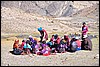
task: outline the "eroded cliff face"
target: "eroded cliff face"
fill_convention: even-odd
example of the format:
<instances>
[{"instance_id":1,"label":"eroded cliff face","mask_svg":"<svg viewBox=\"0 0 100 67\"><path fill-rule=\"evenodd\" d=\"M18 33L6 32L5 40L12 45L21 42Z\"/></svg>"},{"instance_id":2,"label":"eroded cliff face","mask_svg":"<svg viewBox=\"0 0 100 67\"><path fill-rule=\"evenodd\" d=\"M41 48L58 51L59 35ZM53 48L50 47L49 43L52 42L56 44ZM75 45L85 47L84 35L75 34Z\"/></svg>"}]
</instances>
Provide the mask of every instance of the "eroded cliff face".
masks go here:
<instances>
[{"instance_id":1,"label":"eroded cliff face","mask_svg":"<svg viewBox=\"0 0 100 67\"><path fill-rule=\"evenodd\" d=\"M94 5L94 4L98 4L100 2L96 1L2 1L1 4L1 6L7 7L11 8L14 7L24 10L25 12L32 13L37 13L44 16L52 16L57 17L62 16L66 17L64 16L69 16L73 14L74 13L75 13L80 10Z\"/></svg>"}]
</instances>

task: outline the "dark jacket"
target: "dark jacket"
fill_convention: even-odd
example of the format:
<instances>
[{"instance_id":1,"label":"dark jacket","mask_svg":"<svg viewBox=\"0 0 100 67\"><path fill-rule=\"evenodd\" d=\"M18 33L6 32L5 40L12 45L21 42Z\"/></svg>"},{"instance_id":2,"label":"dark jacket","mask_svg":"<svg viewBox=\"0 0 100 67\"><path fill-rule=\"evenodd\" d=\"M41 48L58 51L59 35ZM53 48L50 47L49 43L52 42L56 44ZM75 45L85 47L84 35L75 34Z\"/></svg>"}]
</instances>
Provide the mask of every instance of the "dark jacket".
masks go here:
<instances>
[{"instance_id":1,"label":"dark jacket","mask_svg":"<svg viewBox=\"0 0 100 67\"><path fill-rule=\"evenodd\" d=\"M84 39L83 40L81 46L82 50L92 50L92 42L88 37Z\"/></svg>"}]
</instances>

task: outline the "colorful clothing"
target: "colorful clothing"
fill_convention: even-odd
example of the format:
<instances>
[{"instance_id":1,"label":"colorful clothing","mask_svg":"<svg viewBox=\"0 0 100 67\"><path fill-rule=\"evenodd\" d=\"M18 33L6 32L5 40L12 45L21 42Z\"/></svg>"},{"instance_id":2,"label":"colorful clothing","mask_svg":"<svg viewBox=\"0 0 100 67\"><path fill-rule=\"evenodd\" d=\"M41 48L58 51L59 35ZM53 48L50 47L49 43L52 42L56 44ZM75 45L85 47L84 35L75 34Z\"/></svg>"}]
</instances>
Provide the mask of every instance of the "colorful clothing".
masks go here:
<instances>
[{"instance_id":1,"label":"colorful clothing","mask_svg":"<svg viewBox=\"0 0 100 67\"><path fill-rule=\"evenodd\" d=\"M82 26L82 34L85 35L86 35L88 31L88 27L86 26Z\"/></svg>"},{"instance_id":2,"label":"colorful clothing","mask_svg":"<svg viewBox=\"0 0 100 67\"><path fill-rule=\"evenodd\" d=\"M81 41L78 40L76 41L77 45L77 50L81 50Z\"/></svg>"},{"instance_id":3,"label":"colorful clothing","mask_svg":"<svg viewBox=\"0 0 100 67\"><path fill-rule=\"evenodd\" d=\"M15 40L14 45L13 43L13 48L19 48L19 40Z\"/></svg>"},{"instance_id":4,"label":"colorful clothing","mask_svg":"<svg viewBox=\"0 0 100 67\"><path fill-rule=\"evenodd\" d=\"M42 29L44 30L40 31L41 37L40 35L41 41L40 39L41 42L44 41L48 40L48 35L46 31L47 30Z\"/></svg>"},{"instance_id":5,"label":"colorful clothing","mask_svg":"<svg viewBox=\"0 0 100 67\"><path fill-rule=\"evenodd\" d=\"M56 44L60 44L60 38L58 37L57 39L53 39L53 42Z\"/></svg>"},{"instance_id":6,"label":"colorful clothing","mask_svg":"<svg viewBox=\"0 0 100 67\"><path fill-rule=\"evenodd\" d=\"M46 45L41 52L44 56L46 56L50 55L50 48Z\"/></svg>"},{"instance_id":7,"label":"colorful clothing","mask_svg":"<svg viewBox=\"0 0 100 67\"><path fill-rule=\"evenodd\" d=\"M25 42L22 42L21 47L19 48L23 49Z\"/></svg>"},{"instance_id":8,"label":"colorful clothing","mask_svg":"<svg viewBox=\"0 0 100 67\"><path fill-rule=\"evenodd\" d=\"M30 45L25 43L24 46L24 48L29 48L31 51L32 49Z\"/></svg>"},{"instance_id":9,"label":"colorful clothing","mask_svg":"<svg viewBox=\"0 0 100 67\"><path fill-rule=\"evenodd\" d=\"M76 42L78 47L81 47L81 41L77 40Z\"/></svg>"}]
</instances>

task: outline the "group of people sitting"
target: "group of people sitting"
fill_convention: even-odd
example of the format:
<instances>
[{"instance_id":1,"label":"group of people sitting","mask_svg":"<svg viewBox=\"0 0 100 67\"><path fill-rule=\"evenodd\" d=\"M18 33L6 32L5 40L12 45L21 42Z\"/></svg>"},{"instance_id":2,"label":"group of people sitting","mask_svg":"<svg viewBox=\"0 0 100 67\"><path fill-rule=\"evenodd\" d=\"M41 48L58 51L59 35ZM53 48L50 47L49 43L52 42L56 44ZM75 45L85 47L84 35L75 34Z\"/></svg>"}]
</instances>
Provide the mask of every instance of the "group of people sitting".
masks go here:
<instances>
[{"instance_id":1,"label":"group of people sitting","mask_svg":"<svg viewBox=\"0 0 100 67\"><path fill-rule=\"evenodd\" d=\"M49 42L47 42L48 38L48 34L47 34L46 30L41 27L38 28L38 30L40 33L40 40L37 40L37 38L34 38L31 36L30 35L28 39L24 39L22 40L22 44L19 45L19 40L15 40L13 47L13 53L16 54L29 54L31 53L39 55L48 55L58 53L63 53L67 51L68 52L74 52L78 50L92 50L92 44L91 40L87 37L88 27L87 27L85 22L83 22L82 31L82 41L80 41L78 36L74 36L70 39L67 35L64 35L63 38L60 38L58 34L56 34L52 35L51 40L50 38Z\"/></svg>"},{"instance_id":2,"label":"group of people sitting","mask_svg":"<svg viewBox=\"0 0 100 67\"><path fill-rule=\"evenodd\" d=\"M61 53L70 52L74 52L82 49L85 50L83 49L91 50L92 50L92 49L91 45L88 45L89 43L86 39L87 38L86 34L83 38L85 39L83 41L81 41L80 42L79 37L75 36L70 39L67 35L64 35L63 38L61 38L56 34L54 34L54 36L53 34L51 38L47 43L45 39L44 41L43 39L39 41L37 38L34 38L30 35L28 39L23 38L25 39L23 39L21 44L19 44L19 40L15 40L14 44L13 45L13 53L17 55L32 54L42 55L47 56L51 54ZM83 42L86 40L88 42ZM86 44L86 45L82 45L82 44Z\"/></svg>"}]
</instances>

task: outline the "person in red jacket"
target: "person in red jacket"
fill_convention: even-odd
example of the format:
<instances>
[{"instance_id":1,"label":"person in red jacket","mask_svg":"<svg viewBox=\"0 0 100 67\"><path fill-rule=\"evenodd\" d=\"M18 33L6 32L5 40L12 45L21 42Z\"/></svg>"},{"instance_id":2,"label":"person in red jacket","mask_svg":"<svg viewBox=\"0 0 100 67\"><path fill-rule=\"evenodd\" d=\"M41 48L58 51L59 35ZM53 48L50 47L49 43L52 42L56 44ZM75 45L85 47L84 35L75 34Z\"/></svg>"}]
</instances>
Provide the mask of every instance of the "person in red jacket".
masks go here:
<instances>
[{"instance_id":1,"label":"person in red jacket","mask_svg":"<svg viewBox=\"0 0 100 67\"><path fill-rule=\"evenodd\" d=\"M50 40L50 42L53 42L54 36L53 34L52 37Z\"/></svg>"},{"instance_id":2,"label":"person in red jacket","mask_svg":"<svg viewBox=\"0 0 100 67\"><path fill-rule=\"evenodd\" d=\"M26 43L26 39L25 37L22 41L21 46L20 44L20 48L22 51L25 43Z\"/></svg>"},{"instance_id":3,"label":"person in red jacket","mask_svg":"<svg viewBox=\"0 0 100 67\"><path fill-rule=\"evenodd\" d=\"M85 22L83 22L82 31L82 39L83 41L83 36L86 35L87 35L88 29L88 27L87 27Z\"/></svg>"},{"instance_id":4,"label":"person in red jacket","mask_svg":"<svg viewBox=\"0 0 100 67\"><path fill-rule=\"evenodd\" d=\"M41 29L43 28L41 27L37 29L39 30L37 31L39 31L41 35L40 38L40 42L45 43L46 43L46 42L48 39L48 35L45 29Z\"/></svg>"}]
</instances>

